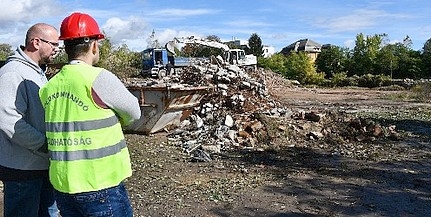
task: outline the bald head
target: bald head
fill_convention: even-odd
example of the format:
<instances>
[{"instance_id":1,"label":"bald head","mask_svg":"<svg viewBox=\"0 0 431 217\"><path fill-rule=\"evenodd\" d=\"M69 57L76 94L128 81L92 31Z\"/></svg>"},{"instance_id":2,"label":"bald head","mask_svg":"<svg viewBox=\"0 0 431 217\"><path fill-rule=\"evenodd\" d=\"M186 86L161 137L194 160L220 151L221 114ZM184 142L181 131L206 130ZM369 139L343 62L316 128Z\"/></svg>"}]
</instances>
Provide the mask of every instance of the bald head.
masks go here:
<instances>
[{"instance_id":1,"label":"bald head","mask_svg":"<svg viewBox=\"0 0 431 217\"><path fill-rule=\"evenodd\" d=\"M57 29L53 26L48 24L42 23L37 23L29 28L26 35L25 40L25 46L21 47L25 54L29 57L35 62L39 64L39 65L48 63L52 61L59 51L58 45L59 38Z\"/></svg>"},{"instance_id":2,"label":"bald head","mask_svg":"<svg viewBox=\"0 0 431 217\"><path fill-rule=\"evenodd\" d=\"M46 38L47 37L51 34L55 33L55 35L57 31L55 27L51 25L43 23L37 23L29 28L27 32L25 40L25 44L26 46L31 43L31 40L36 37Z\"/></svg>"}]
</instances>

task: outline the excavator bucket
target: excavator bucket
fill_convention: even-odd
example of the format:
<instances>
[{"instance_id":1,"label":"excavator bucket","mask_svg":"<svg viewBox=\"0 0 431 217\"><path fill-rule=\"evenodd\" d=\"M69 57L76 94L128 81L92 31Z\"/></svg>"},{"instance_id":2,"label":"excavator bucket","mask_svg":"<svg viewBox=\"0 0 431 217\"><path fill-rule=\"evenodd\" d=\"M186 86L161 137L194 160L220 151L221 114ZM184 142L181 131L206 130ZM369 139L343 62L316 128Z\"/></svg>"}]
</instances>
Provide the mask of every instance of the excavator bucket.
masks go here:
<instances>
[{"instance_id":1,"label":"excavator bucket","mask_svg":"<svg viewBox=\"0 0 431 217\"><path fill-rule=\"evenodd\" d=\"M176 54L175 50L175 46L174 42L171 41L169 42L165 45L166 50L173 54L174 55Z\"/></svg>"},{"instance_id":2,"label":"excavator bucket","mask_svg":"<svg viewBox=\"0 0 431 217\"><path fill-rule=\"evenodd\" d=\"M139 99L142 114L140 119L126 129L126 131L135 133L146 134L146 135L158 132L164 129L175 128L192 113L194 108L200 105L201 100L209 90L209 87L186 87L180 86L176 87L172 86L143 86L141 87L137 85L135 86L128 86L129 91Z\"/></svg>"}]
</instances>

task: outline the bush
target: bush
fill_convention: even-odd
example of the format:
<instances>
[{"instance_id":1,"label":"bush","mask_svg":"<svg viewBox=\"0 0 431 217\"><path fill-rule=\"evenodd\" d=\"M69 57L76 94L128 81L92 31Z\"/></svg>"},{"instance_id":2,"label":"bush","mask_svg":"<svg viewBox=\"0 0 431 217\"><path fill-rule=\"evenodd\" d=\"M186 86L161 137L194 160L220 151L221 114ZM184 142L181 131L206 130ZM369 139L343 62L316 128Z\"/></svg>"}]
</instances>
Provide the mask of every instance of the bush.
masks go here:
<instances>
[{"instance_id":1,"label":"bush","mask_svg":"<svg viewBox=\"0 0 431 217\"><path fill-rule=\"evenodd\" d=\"M354 75L350 77L348 77L347 86L358 86L359 77L358 75Z\"/></svg>"},{"instance_id":2,"label":"bush","mask_svg":"<svg viewBox=\"0 0 431 217\"><path fill-rule=\"evenodd\" d=\"M358 82L358 86L363 87L367 87L371 88L376 87L388 86L391 85L391 79L389 76L383 75L378 75L366 74L359 77Z\"/></svg>"},{"instance_id":3,"label":"bush","mask_svg":"<svg viewBox=\"0 0 431 217\"><path fill-rule=\"evenodd\" d=\"M349 85L349 81L347 77L347 73L343 72L339 72L341 73L335 73L332 75L331 84L332 87L336 87L336 86L340 87L347 86Z\"/></svg>"},{"instance_id":4,"label":"bush","mask_svg":"<svg viewBox=\"0 0 431 217\"><path fill-rule=\"evenodd\" d=\"M430 97L431 91L431 84L427 82L428 83L424 83L416 85L411 89L413 93L413 98L420 102L428 102Z\"/></svg>"}]
</instances>

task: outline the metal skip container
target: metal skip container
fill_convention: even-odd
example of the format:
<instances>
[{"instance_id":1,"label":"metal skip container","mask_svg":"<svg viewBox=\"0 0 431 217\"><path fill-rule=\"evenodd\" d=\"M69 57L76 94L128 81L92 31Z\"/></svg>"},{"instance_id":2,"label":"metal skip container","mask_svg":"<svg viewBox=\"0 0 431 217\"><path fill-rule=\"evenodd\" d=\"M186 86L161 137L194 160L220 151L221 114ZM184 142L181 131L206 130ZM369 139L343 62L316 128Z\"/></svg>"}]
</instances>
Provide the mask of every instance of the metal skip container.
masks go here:
<instances>
[{"instance_id":1,"label":"metal skip container","mask_svg":"<svg viewBox=\"0 0 431 217\"><path fill-rule=\"evenodd\" d=\"M201 99L205 96L209 89L208 87L195 87L173 86L166 85L164 86L140 86L136 85L127 87L130 92L139 99L142 114L139 120L125 129L125 131L146 134L150 134L158 132L166 128L170 127L172 128L177 126L191 114L194 108L200 105Z\"/></svg>"}]
</instances>

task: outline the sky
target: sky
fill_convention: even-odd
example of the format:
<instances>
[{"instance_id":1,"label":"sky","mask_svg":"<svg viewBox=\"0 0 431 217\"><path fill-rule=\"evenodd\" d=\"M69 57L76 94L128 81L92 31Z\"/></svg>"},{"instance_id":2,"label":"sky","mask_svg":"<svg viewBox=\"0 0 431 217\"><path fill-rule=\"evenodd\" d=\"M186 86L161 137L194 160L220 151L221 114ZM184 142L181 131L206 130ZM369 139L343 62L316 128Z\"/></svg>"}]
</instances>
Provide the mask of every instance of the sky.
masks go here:
<instances>
[{"instance_id":1,"label":"sky","mask_svg":"<svg viewBox=\"0 0 431 217\"><path fill-rule=\"evenodd\" d=\"M421 50L425 42L431 38L431 1L427 0L310 0L306 1L290 0L156 0L17 0L2 0L0 10L0 43L9 44L14 48L24 43L25 33L30 26L36 23L43 22L53 25L59 29L62 20L73 12L80 12L87 13L96 19L101 29L115 46L125 45L133 51L140 51L147 48L149 38L153 31L159 43L163 44L177 37L186 37L190 36L201 37L216 35L223 41L238 40L247 41L253 33L259 35L264 45L275 47L276 52L300 39L310 39L320 44L330 44L350 48L354 47L356 36L361 33L368 37L378 34L387 34L386 43L402 42L405 37L409 36L412 40L412 49Z\"/></svg>"}]
</instances>

